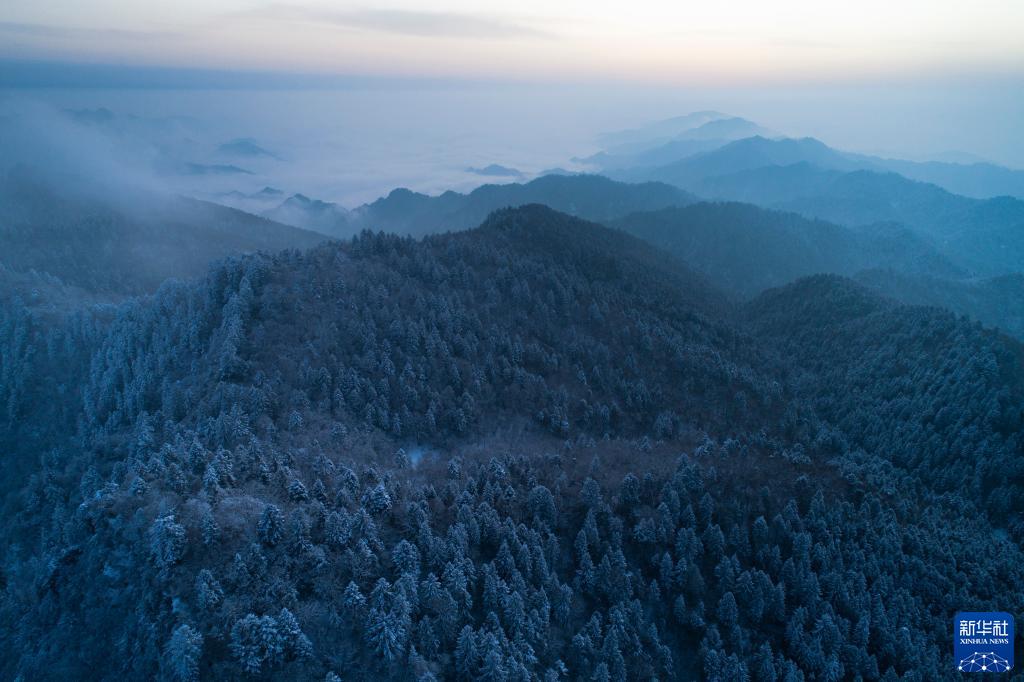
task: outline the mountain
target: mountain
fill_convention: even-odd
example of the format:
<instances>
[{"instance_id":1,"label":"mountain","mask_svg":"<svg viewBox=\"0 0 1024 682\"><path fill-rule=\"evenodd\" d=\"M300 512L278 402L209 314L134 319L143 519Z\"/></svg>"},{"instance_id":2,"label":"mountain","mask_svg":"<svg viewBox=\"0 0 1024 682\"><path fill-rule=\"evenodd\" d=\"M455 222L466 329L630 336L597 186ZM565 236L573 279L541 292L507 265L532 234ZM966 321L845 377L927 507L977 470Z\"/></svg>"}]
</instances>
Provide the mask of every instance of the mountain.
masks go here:
<instances>
[{"instance_id":1,"label":"mountain","mask_svg":"<svg viewBox=\"0 0 1024 682\"><path fill-rule=\"evenodd\" d=\"M911 179L936 185L956 194L974 198L985 199L1004 195L1024 199L1024 171L1008 168L985 162L960 163L940 162L917 162L889 159L885 159L880 162L883 167Z\"/></svg>"},{"instance_id":2,"label":"mountain","mask_svg":"<svg viewBox=\"0 0 1024 682\"><path fill-rule=\"evenodd\" d=\"M762 209L746 203L699 203L684 207L632 214L609 224L636 236L674 256L708 278L716 286L740 298L751 298L770 288L782 286L809 275L828 273L848 276L901 303L942 307L1000 329L1020 339L1024 339L1024 277L1021 273L986 279L973 279L914 232L898 224L878 223L854 229L789 213Z\"/></svg>"},{"instance_id":3,"label":"mountain","mask_svg":"<svg viewBox=\"0 0 1024 682\"><path fill-rule=\"evenodd\" d=\"M263 200L268 200L281 197L283 195L283 191L269 186L267 186L259 191L249 196Z\"/></svg>"},{"instance_id":4,"label":"mountain","mask_svg":"<svg viewBox=\"0 0 1024 682\"><path fill-rule=\"evenodd\" d=\"M346 224L349 219L349 212L343 207L335 203L312 199L302 194L294 194L279 205L262 213L265 217L275 221L330 235L344 232L340 227Z\"/></svg>"},{"instance_id":5,"label":"mountain","mask_svg":"<svg viewBox=\"0 0 1024 682\"><path fill-rule=\"evenodd\" d=\"M1024 383L1021 345L942 310L898 305L845 278L807 277L733 309L683 265L632 236L535 206L498 211L472 230L413 239L367 232L348 242L222 261L204 279L172 285L99 316L91 312L47 328L15 302L0 305L0 439L4 513L2 580L0 677L18 678L355 679L745 679L948 679L949 614L962 607L1019 612L1023 606Z\"/></svg>"},{"instance_id":6,"label":"mountain","mask_svg":"<svg viewBox=\"0 0 1024 682\"><path fill-rule=\"evenodd\" d=\"M606 133L599 137L599 142L607 149L611 148L620 151L642 147L650 147L679 137L693 130L713 121L732 118L725 114L713 111L699 111L688 114L646 124L638 128Z\"/></svg>"},{"instance_id":7,"label":"mountain","mask_svg":"<svg viewBox=\"0 0 1024 682\"><path fill-rule=\"evenodd\" d=\"M155 291L166 279L195 277L205 274L211 261L233 255L263 250L276 251L288 248L307 248L325 240L321 235L290 227L219 205L180 197L161 196L112 197L101 187L65 185L23 169L11 171L0 185L0 239L5 247L0 250L0 263L10 273L35 273L90 294L115 297Z\"/></svg>"},{"instance_id":8,"label":"mountain","mask_svg":"<svg viewBox=\"0 0 1024 682\"><path fill-rule=\"evenodd\" d=\"M220 145L217 149L218 153L229 156L280 159L277 155L260 146L254 139L248 138L238 138Z\"/></svg>"},{"instance_id":9,"label":"mountain","mask_svg":"<svg viewBox=\"0 0 1024 682\"><path fill-rule=\"evenodd\" d=\"M611 176L621 176L640 175L636 168L647 168L664 166L695 155L717 149L729 142L722 140L690 139L681 139L664 143L651 148L644 148L632 151L610 152L602 151L587 157L572 159L577 163L596 168Z\"/></svg>"},{"instance_id":10,"label":"mountain","mask_svg":"<svg viewBox=\"0 0 1024 682\"><path fill-rule=\"evenodd\" d=\"M763 136L745 136L728 144L700 138L673 141L637 152L617 153L603 152L584 160L597 166L617 179L662 181L696 191L699 184L720 176L772 166L807 164L823 169L845 171L861 170L898 173L906 178L936 185L952 193L975 198L992 198L1004 195L1024 198L1024 171L1011 169L988 163L919 162L879 157L836 150L813 138L783 138L769 139Z\"/></svg>"},{"instance_id":11,"label":"mountain","mask_svg":"<svg viewBox=\"0 0 1024 682\"><path fill-rule=\"evenodd\" d=\"M491 164L482 168L470 167L465 170L470 173L483 176L496 177L508 177L519 178L525 175L517 169L495 164Z\"/></svg>"},{"instance_id":12,"label":"mountain","mask_svg":"<svg viewBox=\"0 0 1024 682\"><path fill-rule=\"evenodd\" d=\"M754 122L738 117L729 117L709 121L695 128L683 132L676 136L676 140L684 139L693 140L728 141L768 134L766 130Z\"/></svg>"},{"instance_id":13,"label":"mountain","mask_svg":"<svg viewBox=\"0 0 1024 682\"><path fill-rule=\"evenodd\" d=\"M174 171L187 175L252 175L254 174L250 171L233 164L204 164L189 162L183 164L174 166Z\"/></svg>"},{"instance_id":14,"label":"mountain","mask_svg":"<svg viewBox=\"0 0 1024 682\"><path fill-rule=\"evenodd\" d=\"M953 194L933 185L912 181L895 173L858 170L850 172L823 168L804 162L786 166L766 165L702 178L698 170L685 185L702 196L716 199L748 202L850 226L878 223L901 223L933 243L940 252L958 266L983 276L997 276L1021 271L1024 260L1024 201L1007 197L979 200ZM714 171L722 170L727 164L720 164Z\"/></svg>"},{"instance_id":15,"label":"mountain","mask_svg":"<svg viewBox=\"0 0 1024 682\"><path fill-rule=\"evenodd\" d=\"M656 167L673 163L694 155L723 147L733 141L758 136L773 137L773 133L746 119L708 112L700 112L691 115L660 122L641 129L602 137L607 149L596 154L572 161L596 168L602 172L616 171L623 172L623 177L636 177L637 173L627 174L624 169Z\"/></svg>"},{"instance_id":16,"label":"mountain","mask_svg":"<svg viewBox=\"0 0 1024 682\"><path fill-rule=\"evenodd\" d=\"M782 344L797 366L815 376L810 393L820 415L845 431L844 448L885 453L895 475L884 482L885 473L877 469L879 492L901 490L902 484L932 486L934 490L976 490L976 502L996 519L1013 505L1010 491L1024 481L1024 473L1010 452L1024 453L1024 443L1013 432L1024 425L1024 412L1017 401L1024 382L1023 346L1006 337L934 308L899 305L847 280L821 274L766 293L748 305L754 333ZM955 442L957 435L975 429L986 429L1011 448L994 461L966 453L954 447L934 449L937 444ZM969 415L957 411L974 401L977 397ZM966 467L979 467L965 477Z\"/></svg>"},{"instance_id":17,"label":"mountain","mask_svg":"<svg viewBox=\"0 0 1024 682\"><path fill-rule=\"evenodd\" d=\"M769 288L783 285L805 276L820 273L853 274L866 268L884 268L906 273L926 273L932 276L950 278L964 275L931 246L910 231L897 225L881 224L862 229L851 229L819 220L809 220L796 214L765 210L749 204L731 203L697 203L689 206L629 215L610 224L643 239L675 256L706 276L719 287L743 297L751 297Z\"/></svg>"},{"instance_id":18,"label":"mountain","mask_svg":"<svg viewBox=\"0 0 1024 682\"><path fill-rule=\"evenodd\" d=\"M651 123L636 129L604 134L598 140L610 155L627 155L655 148L661 145L685 141L704 141L720 146L730 141L757 135L774 136L772 132L749 120L711 111L702 111Z\"/></svg>"},{"instance_id":19,"label":"mountain","mask_svg":"<svg viewBox=\"0 0 1024 682\"><path fill-rule=\"evenodd\" d=\"M988 326L997 327L1024 341L1024 275L1020 273L993 278L967 281L916 274L909 274L888 270L867 270L856 274L857 281L887 296L910 304L942 307L973 318Z\"/></svg>"},{"instance_id":20,"label":"mountain","mask_svg":"<svg viewBox=\"0 0 1024 682\"><path fill-rule=\"evenodd\" d=\"M816 191L774 204L780 208L847 224L863 224L882 221L900 222L932 239L941 251L959 265L984 276L992 276L1020 272L1024 263L1024 201L1008 197L980 200L954 195L935 186L908 180L899 175L857 171L852 173L823 176ZM793 187L795 195L801 190Z\"/></svg>"},{"instance_id":21,"label":"mountain","mask_svg":"<svg viewBox=\"0 0 1024 682\"><path fill-rule=\"evenodd\" d=\"M697 187L704 180L767 167L782 166L803 163L830 170L854 170L862 167L861 163L850 159L814 138L793 139L789 138L774 140L756 136L735 141L713 150L687 157L661 167L621 172L621 178L655 180L685 188Z\"/></svg>"},{"instance_id":22,"label":"mountain","mask_svg":"<svg viewBox=\"0 0 1024 682\"><path fill-rule=\"evenodd\" d=\"M615 182L601 176L585 175L564 176L550 175L522 184L484 185L466 195L450 191L434 197L398 188L387 196L346 212L332 204L312 203L304 197L296 201L289 200L279 208L264 214L274 219L339 237L351 236L365 229L417 236L446 231L467 229L477 225L495 209L539 203L588 220L602 221L609 220L632 212L692 203L694 198L684 191L659 183L630 184Z\"/></svg>"},{"instance_id":23,"label":"mountain","mask_svg":"<svg viewBox=\"0 0 1024 682\"><path fill-rule=\"evenodd\" d=\"M270 186L266 186L257 192L247 193L236 190L214 194L209 197L214 202L250 213L261 214L277 208L287 197L282 190ZM288 223L285 219L277 222Z\"/></svg>"}]
</instances>

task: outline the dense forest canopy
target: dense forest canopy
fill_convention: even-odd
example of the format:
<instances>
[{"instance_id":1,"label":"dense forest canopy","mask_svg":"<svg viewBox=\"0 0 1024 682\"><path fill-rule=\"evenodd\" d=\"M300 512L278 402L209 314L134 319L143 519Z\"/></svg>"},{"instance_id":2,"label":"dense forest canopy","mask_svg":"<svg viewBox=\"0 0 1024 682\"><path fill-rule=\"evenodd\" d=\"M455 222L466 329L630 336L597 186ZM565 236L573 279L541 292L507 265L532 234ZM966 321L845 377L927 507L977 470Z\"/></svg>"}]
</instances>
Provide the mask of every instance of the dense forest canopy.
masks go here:
<instances>
[{"instance_id":1,"label":"dense forest canopy","mask_svg":"<svg viewBox=\"0 0 1024 682\"><path fill-rule=\"evenodd\" d=\"M0 439L4 473L3 677L31 679L512 679L926 680L951 678L950 615L961 609L1020 611L1023 606L1024 350L1012 338L940 309L902 305L840 275L810 276L737 304L716 289L716 270L675 250L665 255L634 236L534 205L495 212L476 229L420 239L370 232L313 248L227 258L197 280L169 282L150 295L53 319L10 297L0 308ZM753 230L778 230L797 240L810 224L751 214ZM695 207L701 225L746 209L727 205ZM853 246L864 236L845 228L822 226Z\"/></svg>"},{"instance_id":2,"label":"dense forest canopy","mask_svg":"<svg viewBox=\"0 0 1024 682\"><path fill-rule=\"evenodd\" d=\"M1024 608L1024 113L1024 2L947 3L912 12L906 2L590 2L283 0L0 2L0 682L961 682L975 672L1016 680Z\"/></svg>"}]
</instances>

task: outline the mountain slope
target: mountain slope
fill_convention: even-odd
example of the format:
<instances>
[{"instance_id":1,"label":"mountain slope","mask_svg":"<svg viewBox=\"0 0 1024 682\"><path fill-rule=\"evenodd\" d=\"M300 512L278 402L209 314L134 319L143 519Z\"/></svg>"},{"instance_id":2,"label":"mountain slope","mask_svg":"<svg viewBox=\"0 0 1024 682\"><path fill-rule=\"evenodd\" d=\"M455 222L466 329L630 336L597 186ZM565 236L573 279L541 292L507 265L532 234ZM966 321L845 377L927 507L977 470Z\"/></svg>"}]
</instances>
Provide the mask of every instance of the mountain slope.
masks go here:
<instances>
[{"instance_id":1,"label":"mountain slope","mask_svg":"<svg viewBox=\"0 0 1024 682\"><path fill-rule=\"evenodd\" d=\"M926 162L914 162L892 159L885 159L880 162L887 169L914 180L934 184L956 194L979 199L985 199L1003 195L1024 199L1024 170L1011 169L993 164L981 162L970 163Z\"/></svg>"},{"instance_id":2,"label":"mountain slope","mask_svg":"<svg viewBox=\"0 0 1024 682\"><path fill-rule=\"evenodd\" d=\"M965 492L987 510L995 523L1021 524L1021 505L1017 496L1024 479L1022 428L1024 424L1024 346L937 309L898 305L853 282L832 276L815 276L763 294L748 309L757 332L780 341L804 373L817 376L803 385L820 415L844 431L849 447L884 453L909 486L929 485L936 489ZM991 450L978 442L972 447L959 440L962 434L990 434L1000 445Z\"/></svg>"},{"instance_id":3,"label":"mountain slope","mask_svg":"<svg viewBox=\"0 0 1024 682\"><path fill-rule=\"evenodd\" d=\"M819 273L851 274L866 268L887 268L908 273L926 273L933 276L958 277L961 273L929 245L904 228L891 225L877 225L867 229L851 229L818 220L809 220L795 214L764 210L748 204L730 203L700 203L685 207L630 215L611 224L665 250L702 273L721 288L748 297L807 275Z\"/></svg>"},{"instance_id":4,"label":"mountain slope","mask_svg":"<svg viewBox=\"0 0 1024 682\"><path fill-rule=\"evenodd\" d=\"M1020 340L1024 340L1024 273L986 279L962 281L951 279L902 273L890 270L867 270L856 274L856 280L888 296L909 304L942 307L973 318L988 326L998 327Z\"/></svg>"},{"instance_id":5,"label":"mountain slope","mask_svg":"<svg viewBox=\"0 0 1024 682\"><path fill-rule=\"evenodd\" d=\"M863 171L843 172L801 163L788 166L767 166L703 179L692 186L704 196L750 202L847 225L864 225L880 222L902 223L932 241L943 254L960 266L986 276L1020 272L1024 261L1024 202L1008 197L980 200L952 194L934 185L912 181L894 173Z\"/></svg>"},{"instance_id":6,"label":"mountain slope","mask_svg":"<svg viewBox=\"0 0 1024 682\"><path fill-rule=\"evenodd\" d=\"M309 249L221 261L204 279L167 286L100 319L83 315L45 330L25 310L0 304L0 424L5 470L33 461L27 481L5 475L4 553L0 674L5 678L276 678L301 680L458 678L739 679L948 678L948 614L968 603L979 609L1024 609L1021 508L1021 347L934 309L901 308L842 278L808 278L720 316L696 277L633 237L537 206L497 212L477 229L422 239L370 234Z\"/></svg>"},{"instance_id":7,"label":"mountain slope","mask_svg":"<svg viewBox=\"0 0 1024 682\"><path fill-rule=\"evenodd\" d=\"M0 238L5 246L0 251L0 264L13 273L43 273L67 285L97 294L119 296L151 292L168 278L190 278L206 273L210 262L226 256L262 250L278 251L287 248L307 248L325 240L321 235L276 223L240 211L192 199L159 196L111 197L97 188L63 189L25 171L12 172L0 186Z\"/></svg>"},{"instance_id":8,"label":"mountain slope","mask_svg":"<svg viewBox=\"0 0 1024 682\"><path fill-rule=\"evenodd\" d=\"M779 203L780 208L850 224L889 221L902 223L933 239L938 247L958 264L982 275L992 276L1020 272L1024 264L1024 202L1007 197L984 200L976 200L951 194L932 185L910 181L894 174L881 174L859 171L840 176L819 193Z\"/></svg>"},{"instance_id":9,"label":"mountain slope","mask_svg":"<svg viewBox=\"0 0 1024 682\"><path fill-rule=\"evenodd\" d=\"M748 298L809 275L825 273L847 275L889 297L908 304L942 307L1001 329L1021 340L1024 336L1024 275L1018 274L980 280L970 278L914 232L897 224L879 223L859 228L848 228L818 220L809 220L796 214L766 210L748 204L728 203L699 203L690 206L636 214L614 221L611 225L663 249L708 278L716 286L739 297Z\"/></svg>"},{"instance_id":10,"label":"mountain slope","mask_svg":"<svg viewBox=\"0 0 1024 682\"><path fill-rule=\"evenodd\" d=\"M295 194L273 208L263 212L263 216L272 220L325 234L334 234L338 232L338 227L345 224L349 219L349 212L337 204L309 198L301 194Z\"/></svg>"}]
</instances>

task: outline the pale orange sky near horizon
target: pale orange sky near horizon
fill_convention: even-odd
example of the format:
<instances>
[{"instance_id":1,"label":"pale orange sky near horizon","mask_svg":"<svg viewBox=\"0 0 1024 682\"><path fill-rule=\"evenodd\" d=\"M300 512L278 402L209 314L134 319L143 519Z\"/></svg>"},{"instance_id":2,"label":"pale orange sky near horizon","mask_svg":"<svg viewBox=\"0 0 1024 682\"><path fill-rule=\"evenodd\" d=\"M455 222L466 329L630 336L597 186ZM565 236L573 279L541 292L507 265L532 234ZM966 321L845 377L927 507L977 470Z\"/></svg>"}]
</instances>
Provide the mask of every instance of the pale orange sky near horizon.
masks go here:
<instances>
[{"instance_id":1,"label":"pale orange sky near horizon","mask_svg":"<svg viewBox=\"0 0 1024 682\"><path fill-rule=\"evenodd\" d=\"M245 0L186 0L162 4L124 0L3 0L0 4L0 57L8 58L187 67L349 74L506 79L534 81L616 79L657 84L725 85L883 80L897 78L1020 76L1024 73L1024 1L1002 0L963 2L862 0L856 3L795 0L701 4L644 0L622 3L577 0L508 2L452 0L431 3L269 2Z\"/></svg>"}]
</instances>

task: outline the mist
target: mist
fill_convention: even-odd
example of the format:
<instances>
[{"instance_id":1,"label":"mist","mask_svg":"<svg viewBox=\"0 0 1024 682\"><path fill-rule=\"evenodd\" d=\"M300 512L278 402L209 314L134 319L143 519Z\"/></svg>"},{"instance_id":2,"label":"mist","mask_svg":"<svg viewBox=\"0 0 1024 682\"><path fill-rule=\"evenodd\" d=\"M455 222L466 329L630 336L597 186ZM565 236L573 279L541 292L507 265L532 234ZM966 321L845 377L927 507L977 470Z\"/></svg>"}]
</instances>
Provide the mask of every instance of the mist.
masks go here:
<instances>
[{"instance_id":1,"label":"mist","mask_svg":"<svg viewBox=\"0 0 1024 682\"><path fill-rule=\"evenodd\" d=\"M1024 165L1024 141L1012 132L1024 116L1024 89L1003 81L902 83L828 87L742 88L678 88L607 85L485 84L459 81L418 83L382 80L341 87L246 89L208 87L170 88L10 88L2 93L4 163L46 164L119 184L125 182L203 198L235 200L268 187L353 207L373 200L400 186L433 195L447 190L467 191L486 182L510 182L552 169L591 170L572 161L598 152L600 134L707 108L750 119L782 136L813 136L841 150L920 160L987 160L1013 167ZM482 176L474 171L494 164L522 174ZM109 110L109 120L88 115L93 110ZM174 87L190 82L185 78L170 82ZM252 146L239 150L238 140Z\"/></svg>"}]
</instances>

